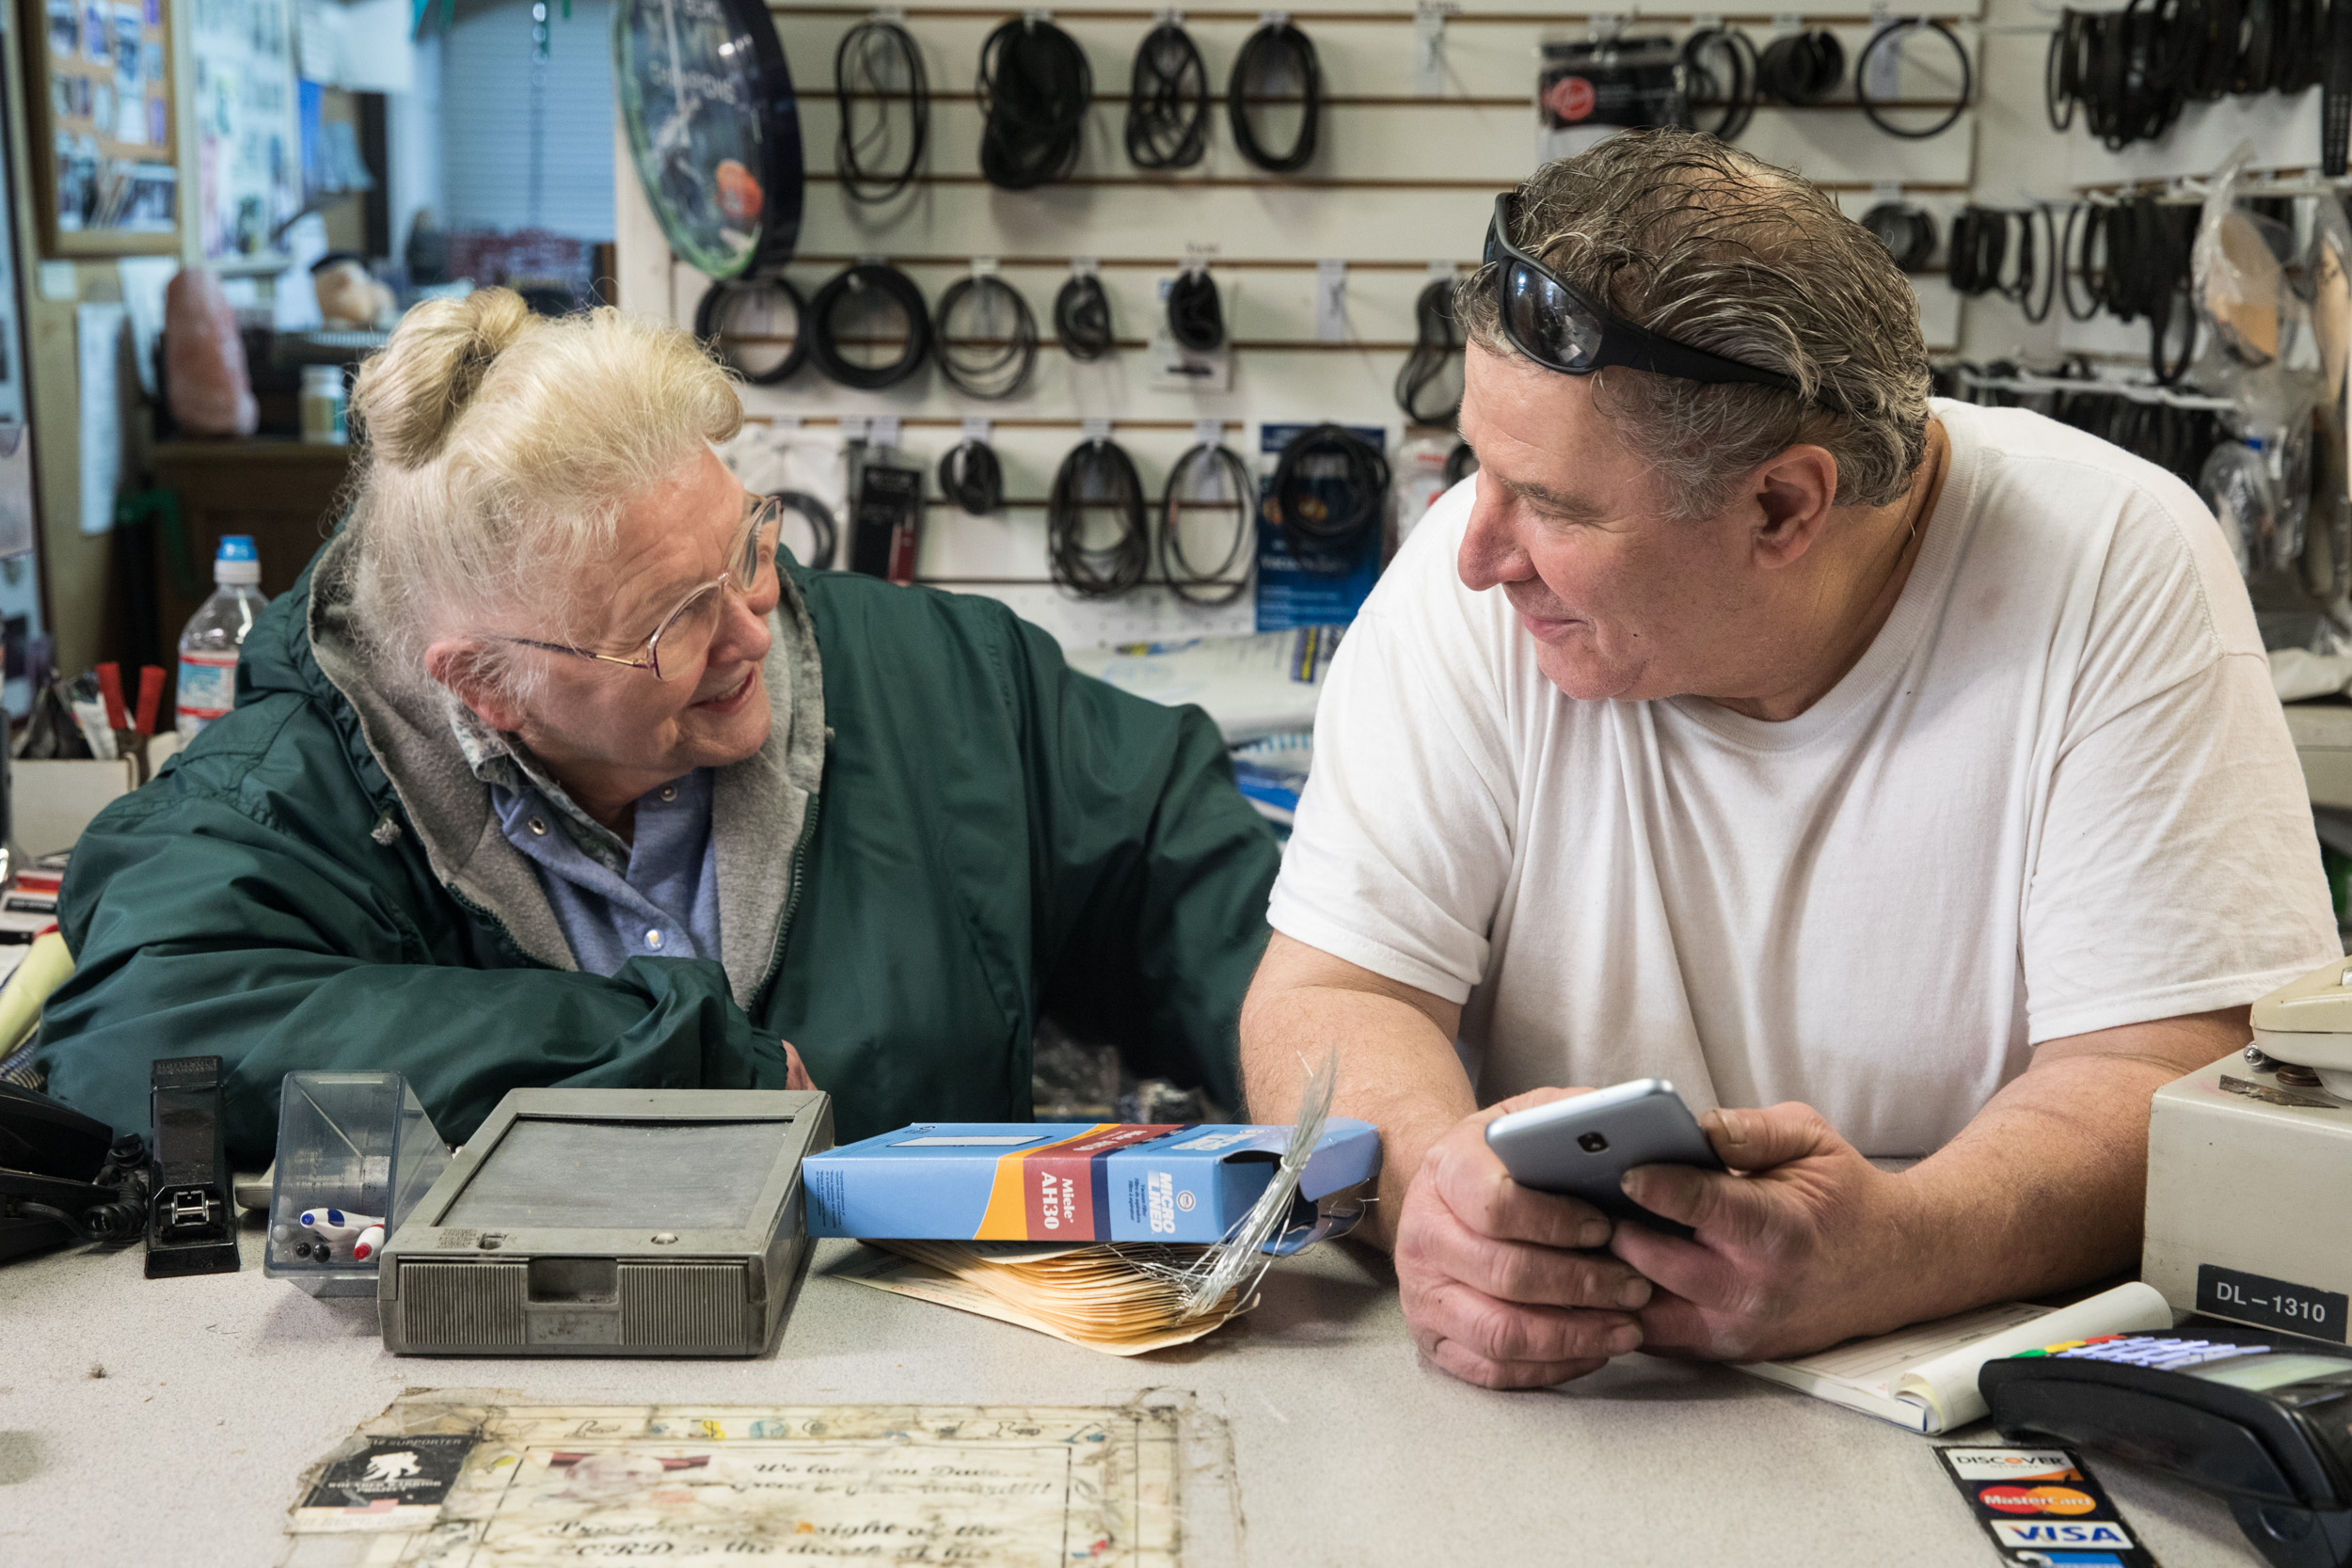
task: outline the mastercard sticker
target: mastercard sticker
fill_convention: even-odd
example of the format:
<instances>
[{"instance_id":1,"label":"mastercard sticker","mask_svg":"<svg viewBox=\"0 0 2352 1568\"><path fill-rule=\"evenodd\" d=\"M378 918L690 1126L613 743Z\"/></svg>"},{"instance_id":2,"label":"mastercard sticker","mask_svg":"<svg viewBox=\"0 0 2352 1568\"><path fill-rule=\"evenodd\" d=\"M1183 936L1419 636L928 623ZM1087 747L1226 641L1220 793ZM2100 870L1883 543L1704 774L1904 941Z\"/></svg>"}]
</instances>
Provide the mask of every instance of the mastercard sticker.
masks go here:
<instances>
[{"instance_id":1,"label":"mastercard sticker","mask_svg":"<svg viewBox=\"0 0 2352 1568\"><path fill-rule=\"evenodd\" d=\"M2155 1568L2155 1559L2135 1540L2106 1494L2074 1452L2059 1449L1999 1449L1943 1446L1937 1454L2004 1560L2023 1568Z\"/></svg>"}]
</instances>

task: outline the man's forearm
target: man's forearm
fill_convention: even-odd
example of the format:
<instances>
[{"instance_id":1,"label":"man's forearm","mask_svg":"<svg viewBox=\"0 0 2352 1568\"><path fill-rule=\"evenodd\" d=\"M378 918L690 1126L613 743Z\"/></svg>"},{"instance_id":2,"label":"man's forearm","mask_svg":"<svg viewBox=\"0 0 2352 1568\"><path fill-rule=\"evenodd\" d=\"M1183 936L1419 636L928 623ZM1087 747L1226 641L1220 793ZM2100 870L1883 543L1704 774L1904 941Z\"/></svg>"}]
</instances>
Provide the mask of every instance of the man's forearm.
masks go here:
<instances>
[{"instance_id":1,"label":"man's forearm","mask_svg":"<svg viewBox=\"0 0 2352 1568\"><path fill-rule=\"evenodd\" d=\"M1377 1199L1360 1234L1384 1247L1391 1246L1404 1195L1427 1148L1477 1106L1450 1038L1422 1007L1405 998L1344 985L1315 984L1309 964L1325 957L1277 934L1242 1016L1241 1058L1249 1115L1258 1121L1285 1122L1295 1116L1306 1076L1335 1045L1341 1057L1331 1113L1370 1121L1380 1129L1384 1155Z\"/></svg>"},{"instance_id":2,"label":"man's forearm","mask_svg":"<svg viewBox=\"0 0 2352 1568\"><path fill-rule=\"evenodd\" d=\"M2137 1262L2143 1219L2149 1105L2154 1089L2233 1050L2248 1038L2244 1007L2045 1042L2029 1070L2004 1087L1953 1142L1899 1177L1918 1217L1912 1227L1919 1293L1905 1321L1916 1321L1990 1299L2029 1297L2125 1272Z\"/></svg>"}]
</instances>

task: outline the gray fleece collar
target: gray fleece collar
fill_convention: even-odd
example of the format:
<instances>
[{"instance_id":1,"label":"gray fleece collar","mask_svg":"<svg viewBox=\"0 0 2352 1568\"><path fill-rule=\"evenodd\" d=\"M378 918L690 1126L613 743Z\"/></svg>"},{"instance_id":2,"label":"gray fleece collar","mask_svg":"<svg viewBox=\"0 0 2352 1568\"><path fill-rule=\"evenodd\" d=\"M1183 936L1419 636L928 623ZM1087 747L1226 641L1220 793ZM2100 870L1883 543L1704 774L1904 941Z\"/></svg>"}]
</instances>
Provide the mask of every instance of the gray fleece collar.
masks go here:
<instances>
[{"instance_id":1,"label":"gray fleece collar","mask_svg":"<svg viewBox=\"0 0 2352 1568\"><path fill-rule=\"evenodd\" d=\"M503 836L488 795L452 728L447 691L421 672L392 668L376 658L356 623L349 594L354 531L346 528L330 542L312 570L307 630L320 671L354 707L365 740L390 782L435 873L453 893L501 923L524 955L560 971L578 967L532 867ZM773 641L763 669L775 720L760 752L714 774L713 826L719 883L722 962L737 1003L748 1010L771 974L792 876L793 855L821 778L826 736L820 658L807 607L788 575L780 574L783 592L769 623Z\"/></svg>"}]
</instances>

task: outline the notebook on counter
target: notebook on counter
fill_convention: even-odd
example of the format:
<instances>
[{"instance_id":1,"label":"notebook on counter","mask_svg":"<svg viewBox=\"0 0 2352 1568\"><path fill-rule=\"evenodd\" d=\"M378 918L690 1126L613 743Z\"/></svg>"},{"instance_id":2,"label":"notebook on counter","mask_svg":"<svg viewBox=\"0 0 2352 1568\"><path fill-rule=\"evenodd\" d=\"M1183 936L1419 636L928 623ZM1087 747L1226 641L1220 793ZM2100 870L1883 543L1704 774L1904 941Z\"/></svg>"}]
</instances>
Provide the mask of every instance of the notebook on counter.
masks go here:
<instances>
[{"instance_id":1,"label":"notebook on counter","mask_svg":"<svg viewBox=\"0 0 2352 1568\"><path fill-rule=\"evenodd\" d=\"M1743 1371L1928 1434L1951 1431L1985 1416L1988 1409L1978 1389L1978 1371L1984 1362L2041 1347L2099 1336L2169 1330L2175 1316L2160 1292L2136 1280L2056 1310L2028 1304L2003 1303L1788 1360L1735 1364Z\"/></svg>"}]
</instances>

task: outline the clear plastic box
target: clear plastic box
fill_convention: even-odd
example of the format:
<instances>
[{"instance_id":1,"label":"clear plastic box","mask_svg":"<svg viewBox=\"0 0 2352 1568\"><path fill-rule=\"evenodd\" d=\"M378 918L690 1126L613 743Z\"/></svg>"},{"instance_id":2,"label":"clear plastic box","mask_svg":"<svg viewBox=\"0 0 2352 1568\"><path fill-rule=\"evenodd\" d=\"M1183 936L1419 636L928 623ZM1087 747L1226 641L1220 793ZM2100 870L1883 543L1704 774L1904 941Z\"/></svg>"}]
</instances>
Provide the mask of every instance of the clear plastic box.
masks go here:
<instances>
[{"instance_id":1,"label":"clear plastic box","mask_svg":"<svg viewBox=\"0 0 2352 1568\"><path fill-rule=\"evenodd\" d=\"M352 1235L304 1227L305 1212L330 1210L380 1221L387 1239L449 1164L453 1157L403 1075L388 1072L297 1071L284 1076L264 1273L318 1296L375 1296L378 1263L353 1258ZM335 1243L324 1257L310 1254L323 1239Z\"/></svg>"}]
</instances>

